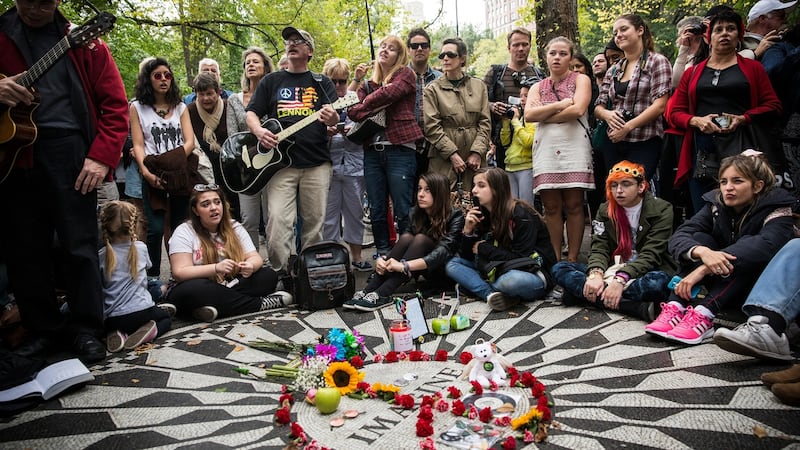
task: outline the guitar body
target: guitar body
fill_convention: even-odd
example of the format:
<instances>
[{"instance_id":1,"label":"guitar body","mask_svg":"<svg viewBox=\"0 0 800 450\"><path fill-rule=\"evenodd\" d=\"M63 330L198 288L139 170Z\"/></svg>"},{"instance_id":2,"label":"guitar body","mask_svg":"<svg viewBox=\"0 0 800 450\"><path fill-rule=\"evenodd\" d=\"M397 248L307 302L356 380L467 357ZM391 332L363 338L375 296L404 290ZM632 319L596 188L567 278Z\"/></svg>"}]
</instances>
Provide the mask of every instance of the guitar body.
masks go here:
<instances>
[{"instance_id":1,"label":"guitar body","mask_svg":"<svg viewBox=\"0 0 800 450\"><path fill-rule=\"evenodd\" d=\"M278 146L272 149L266 150L261 147L254 135L248 132L240 132L230 135L222 145L220 153L220 162L224 184L233 192L253 195L262 190L277 171L292 164L289 152L294 144L293 135L307 126L316 122L320 116L320 110L283 129L277 119L269 119L261 125L277 136ZM334 109L341 109L359 102L357 95L351 92L330 105Z\"/></svg>"},{"instance_id":2,"label":"guitar body","mask_svg":"<svg viewBox=\"0 0 800 450\"><path fill-rule=\"evenodd\" d=\"M222 146L220 153L220 161L224 184L233 192L252 195L261 191L277 171L292 164L288 151L293 145L294 141L288 139L280 142L278 147L264 151L253 134L248 132L240 132L229 136ZM275 135L283 130L281 124L274 119L270 119L263 125Z\"/></svg>"},{"instance_id":3,"label":"guitar body","mask_svg":"<svg viewBox=\"0 0 800 450\"><path fill-rule=\"evenodd\" d=\"M29 105L20 104L12 108L4 105L0 107L0 184L5 180L13 167L20 152L23 148L32 144L36 140L37 134L37 130L33 120L33 116L34 112L39 105L38 98ZM0 78L5 78L1 73Z\"/></svg>"}]
</instances>

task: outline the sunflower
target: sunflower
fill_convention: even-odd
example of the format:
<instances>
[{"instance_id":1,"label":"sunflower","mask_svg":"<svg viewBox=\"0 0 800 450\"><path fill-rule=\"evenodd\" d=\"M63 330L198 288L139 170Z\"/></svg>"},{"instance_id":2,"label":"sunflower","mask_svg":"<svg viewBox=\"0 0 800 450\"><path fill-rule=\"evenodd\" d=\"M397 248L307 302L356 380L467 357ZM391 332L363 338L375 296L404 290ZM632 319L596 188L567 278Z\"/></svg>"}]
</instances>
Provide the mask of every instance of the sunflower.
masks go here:
<instances>
[{"instance_id":1,"label":"sunflower","mask_svg":"<svg viewBox=\"0 0 800 450\"><path fill-rule=\"evenodd\" d=\"M364 374L355 368L348 362L332 362L324 373L324 378L327 385L331 387L337 388L343 396L356 391L359 383L364 378Z\"/></svg>"},{"instance_id":2,"label":"sunflower","mask_svg":"<svg viewBox=\"0 0 800 450\"><path fill-rule=\"evenodd\" d=\"M537 427L539 422L543 416L543 413L537 408L531 408L527 413L517 418L512 420L512 427L515 431L523 428L535 430Z\"/></svg>"}]
</instances>

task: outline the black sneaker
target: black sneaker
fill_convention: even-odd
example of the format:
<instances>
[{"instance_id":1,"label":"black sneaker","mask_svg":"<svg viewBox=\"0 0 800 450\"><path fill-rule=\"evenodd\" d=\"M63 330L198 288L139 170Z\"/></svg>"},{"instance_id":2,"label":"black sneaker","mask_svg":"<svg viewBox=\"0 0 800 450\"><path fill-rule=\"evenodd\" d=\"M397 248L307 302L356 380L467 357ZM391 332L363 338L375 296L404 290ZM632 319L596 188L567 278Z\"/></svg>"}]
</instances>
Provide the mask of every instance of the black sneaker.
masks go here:
<instances>
[{"instance_id":1,"label":"black sneaker","mask_svg":"<svg viewBox=\"0 0 800 450\"><path fill-rule=\"evenodd\" d=\"M211 323L217 318L218 312L216 308L212 306L204 306L197 308L192 311L192 317L199 321Z\"/></svg>"},{"instance_id":2,"label":"black sneaker","mask_svg":"<svg viewBox=\"0 0 800 450\"><path fill-rule=\"evenodd\" d=\"M103 360L106 356L106 349L98 339L91 335L85 334L79 334L72 343L72 352L82 361L86 363L93 363Z\"/></svg>"},{"instance_id":3,"label":"black sneaker","mask_svg":"<svg viewBox=\"0 0 800 450\"><path fill-rule=\"evenodd\" d=\"M392 302L390 297L386 297L380 296L375 292L371 292L366 294L363 298L354 302L354 309L365 311L374 311L382 308L391 304Z\"/></svg>"},{"instance_id":4,"label":"black sneaker","mask_svg":"<svg viewBox=\"0 0 800 450\"><path fill-rule=\"evenodd\" d=\"M364 299L366 293L362 290L358 290L360 291L356 291L351 299L345 301L342 305L343 309L356 309L356 303Z\"/></svg>"},{"instance_id":5,"label":"black sneaker","mask_svg":"<svg viewBox=\"0 0 800 450\"><path fill-rule=\"evenodd\" d=\"M275 309L287 306L293 304L293 296L287 292L283 291L277 291L267 296L261 297L262 304L260 309L262 310Z\"/></svg>"}]
</instances>

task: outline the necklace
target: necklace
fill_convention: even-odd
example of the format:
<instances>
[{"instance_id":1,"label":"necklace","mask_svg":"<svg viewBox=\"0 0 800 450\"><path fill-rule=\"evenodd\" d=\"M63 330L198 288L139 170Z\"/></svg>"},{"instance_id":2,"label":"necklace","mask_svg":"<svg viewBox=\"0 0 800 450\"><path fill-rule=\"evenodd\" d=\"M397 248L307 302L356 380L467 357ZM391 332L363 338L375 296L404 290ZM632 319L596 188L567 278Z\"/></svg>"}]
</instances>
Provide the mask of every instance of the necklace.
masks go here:
<instances>
[{"instance_id":1,"label":"necklace","mask_svg":"<svg viewBox=\"0 0 800 450\"><path fill-rule=\"evenodd\" d=\"M154 105L153 107L157 115L163 119L168 115L170 111L169 105L166 109L162 109L158 108Z\"/></svg>"}]
</instances>

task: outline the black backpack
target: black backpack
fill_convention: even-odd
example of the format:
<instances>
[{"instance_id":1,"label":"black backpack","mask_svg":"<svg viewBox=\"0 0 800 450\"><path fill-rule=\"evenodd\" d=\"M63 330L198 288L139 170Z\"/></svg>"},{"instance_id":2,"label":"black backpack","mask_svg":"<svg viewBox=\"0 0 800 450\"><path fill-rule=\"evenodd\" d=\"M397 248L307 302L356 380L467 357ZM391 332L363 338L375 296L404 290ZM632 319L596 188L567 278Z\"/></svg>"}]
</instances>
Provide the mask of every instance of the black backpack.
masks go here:
<instances>
[{"instance_id":1,"label":"black backpack","mask_svg":"<svg viewBox=\"0 0 800 450\"><path fill-rule=\"evenodd\" d=\"M331 309L342 306L343 302L352 298L355 291L355 280L351 265L349 251L344 245L334 241L322 241L307 247L300 252L292 268L292 277L294 281L294 296L299 308L311 310Z\"/></svg>"}]
</instances>

